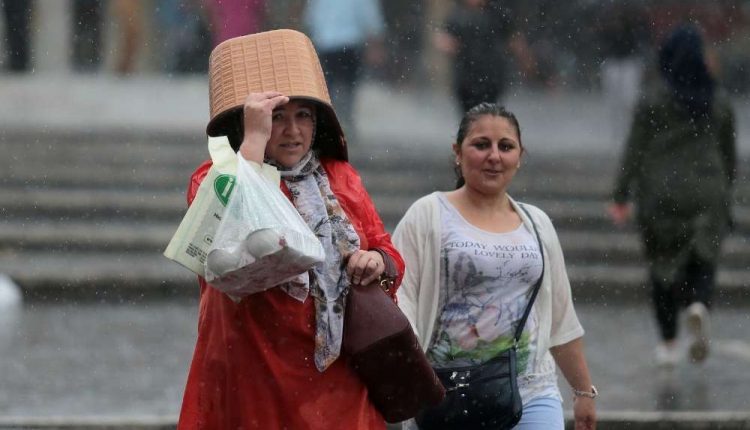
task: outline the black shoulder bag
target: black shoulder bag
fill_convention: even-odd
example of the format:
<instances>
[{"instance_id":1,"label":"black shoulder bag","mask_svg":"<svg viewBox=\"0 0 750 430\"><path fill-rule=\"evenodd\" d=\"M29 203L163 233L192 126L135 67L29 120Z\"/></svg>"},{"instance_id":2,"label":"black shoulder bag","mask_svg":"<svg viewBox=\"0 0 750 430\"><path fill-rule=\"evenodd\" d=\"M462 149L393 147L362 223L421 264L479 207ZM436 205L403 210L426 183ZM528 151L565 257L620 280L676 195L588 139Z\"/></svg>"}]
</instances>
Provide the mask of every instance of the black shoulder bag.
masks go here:
<instances>
[{"instance_id":1,"label":"black shoulder bag","mask_svg":"<svg viewBox=\"0 0 750 430\"><path fill-rule=\"evenodd\" d=\"M446 390L446 397L439 405L425 409L415 418L421 430L480 429L510 429L518 423L522 415L522 403L517 383L516 355L518 342L542 282L544 274L544 255L543 246L537 228L528 212L522 207L533 226L542 259L542 274L534 286L531 296L521 319L516 328L512 347L483 364L458 367L434 369Z\"/></svg>"}]
</instances>

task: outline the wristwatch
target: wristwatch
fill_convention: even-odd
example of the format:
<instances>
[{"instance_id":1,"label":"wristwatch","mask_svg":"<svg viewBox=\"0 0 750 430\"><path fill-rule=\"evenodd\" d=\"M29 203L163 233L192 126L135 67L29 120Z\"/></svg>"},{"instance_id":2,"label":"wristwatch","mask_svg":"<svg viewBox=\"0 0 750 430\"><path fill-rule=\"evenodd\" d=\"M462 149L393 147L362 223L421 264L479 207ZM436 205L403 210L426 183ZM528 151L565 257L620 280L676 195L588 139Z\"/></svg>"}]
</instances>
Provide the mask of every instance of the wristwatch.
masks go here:
<instances>
[{"instance_id":1,"label":"wristwatch","mask_svg":"<svg viewBox=\"0 0 750 430\"><path fill-rule=\"evenodd\" d=\"M573 393L574 397L585 397L593 399L594 398L598 396L598 391L595 386L592 385L590 391L583 391L581 390L573 389Z\"/></svg>"}]
</instances>

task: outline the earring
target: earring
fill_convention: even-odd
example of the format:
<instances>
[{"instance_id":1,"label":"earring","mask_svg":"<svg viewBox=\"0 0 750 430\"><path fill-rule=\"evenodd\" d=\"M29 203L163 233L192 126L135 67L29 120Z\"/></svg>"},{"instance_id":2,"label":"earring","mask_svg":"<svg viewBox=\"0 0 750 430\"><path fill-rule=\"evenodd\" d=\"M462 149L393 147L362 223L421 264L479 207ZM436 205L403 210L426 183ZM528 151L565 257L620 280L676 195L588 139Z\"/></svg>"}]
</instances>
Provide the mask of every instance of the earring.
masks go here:
<instances>
[{"instance_id":1,"label":"earring","mask_svg":"<svg viewBox=\"0 0 750 430\"><path fill-rule=\"evenodd\" d=\"M456 166L460 166L460 161L456 160L455 163Z\"/></svg>"}]
</instances>

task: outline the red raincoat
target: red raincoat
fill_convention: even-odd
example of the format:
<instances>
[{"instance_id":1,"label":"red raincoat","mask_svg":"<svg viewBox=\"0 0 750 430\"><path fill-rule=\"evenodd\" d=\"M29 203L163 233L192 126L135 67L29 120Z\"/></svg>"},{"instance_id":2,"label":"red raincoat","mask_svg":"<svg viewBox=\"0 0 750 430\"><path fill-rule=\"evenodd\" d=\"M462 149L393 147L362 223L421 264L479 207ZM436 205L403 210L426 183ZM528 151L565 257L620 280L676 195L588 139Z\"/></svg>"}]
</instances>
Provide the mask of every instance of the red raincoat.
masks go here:
<instances>
[{"instance_id":1,"label":"red raincoat","mask_svg":"<svg viewBox=\"0 0 750 430\"><path fill-rule=\"evenodd\" d=\"M341 357L322 373L317 370L313 361L315 317L312 297L301 303L277 288L248 296L237 304L200 278L200 299L197 341L185 391L178 429L293 429L385 429L384 420L368 400L366 389L347 365L345 357ZM321 162L328 175L330 186L359 236L362 249L380 248L389 254L398 268L397 287L404 272L404 262L394 247L357 172L345 161L323 158ZM188 204L192 202L199 186L211 166L211 161L205 161L192 175L188 193ZM288 191L282 181L282 190L289 196Z\"/></svg>"}]
</instances>

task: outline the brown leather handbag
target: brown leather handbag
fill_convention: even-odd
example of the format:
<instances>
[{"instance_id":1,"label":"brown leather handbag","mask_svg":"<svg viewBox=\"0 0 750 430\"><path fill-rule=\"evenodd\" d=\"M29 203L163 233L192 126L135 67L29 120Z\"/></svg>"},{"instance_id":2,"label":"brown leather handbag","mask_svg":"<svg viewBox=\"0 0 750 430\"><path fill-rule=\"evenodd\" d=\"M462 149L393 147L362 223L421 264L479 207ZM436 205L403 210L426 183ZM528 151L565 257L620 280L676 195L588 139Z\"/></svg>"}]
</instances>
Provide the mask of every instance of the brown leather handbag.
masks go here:
<instances>
[{"instance_id":1,"label":"brown leather handbag","mask_svg":"<svg viewBox=\"0 0 750 430\"><path fill-rule=\"evenodd\" d=\"M423 408L439 404L445 396L445 389L427 360L407 319L390 296L389 297L379 283L358 287L352 287L349 291L346 306L342 349L350 365L368 389L368 397L388 423L396 423L416 416Z\"/></svg>"}]
</instances>

